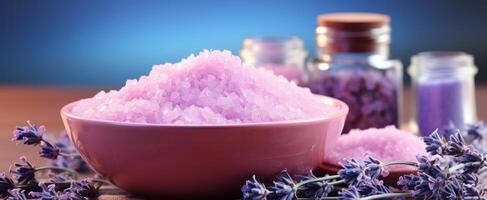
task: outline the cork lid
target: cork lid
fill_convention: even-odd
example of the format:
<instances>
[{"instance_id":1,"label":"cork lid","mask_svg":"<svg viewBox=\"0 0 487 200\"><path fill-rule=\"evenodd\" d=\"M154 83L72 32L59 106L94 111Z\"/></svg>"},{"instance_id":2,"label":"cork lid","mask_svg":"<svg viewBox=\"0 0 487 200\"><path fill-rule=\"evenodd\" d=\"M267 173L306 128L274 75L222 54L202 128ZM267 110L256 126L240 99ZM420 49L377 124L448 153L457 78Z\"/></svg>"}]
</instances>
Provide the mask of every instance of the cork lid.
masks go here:
<instances>
[{"instance_id":1,"label":"cork lid","mask_svg":"<svg viewBox=\"0 0 487 200\"><path fill-rule=\"evenodd\" d=\"M343 31L364 31L389 25L390 17L386 15L373 13L333 13L331 14L322 14L317 17L318 25L327 27Z\"/></svg>"}]
</instances>

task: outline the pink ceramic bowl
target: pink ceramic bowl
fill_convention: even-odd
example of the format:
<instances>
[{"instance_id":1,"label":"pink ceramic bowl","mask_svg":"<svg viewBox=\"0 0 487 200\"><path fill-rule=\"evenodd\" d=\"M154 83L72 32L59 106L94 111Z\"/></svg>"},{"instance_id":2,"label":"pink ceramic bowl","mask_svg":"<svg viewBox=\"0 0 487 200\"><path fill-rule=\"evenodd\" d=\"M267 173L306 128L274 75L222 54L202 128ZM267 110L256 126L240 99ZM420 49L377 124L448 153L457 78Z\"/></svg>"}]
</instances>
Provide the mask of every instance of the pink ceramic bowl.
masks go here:
<instances>
[{"instance_id":1,"label":"pink ceramic bowl","mask_svg":"<svg viewBox=\"0 0 487 200\"><path fill-rule=\"evenodd\" d=\"M241 195L240 188L255 173L261 180L270 181L277 173L286 168L292 173L304 173L311 169L319 167L323 160L324 156L340 134L342 130L348 109L346 104L338 100L327 97L320 97L324 104L332 104L341 110L332 116L307 120L226 125L162 125L126 123L86 119L70 114L71 109L76 102L69 104L62 108L61 115L68 134L82 156L94 170L122 189L135 195L177 198L226 198Z\"/></svg>"}]
</instances>

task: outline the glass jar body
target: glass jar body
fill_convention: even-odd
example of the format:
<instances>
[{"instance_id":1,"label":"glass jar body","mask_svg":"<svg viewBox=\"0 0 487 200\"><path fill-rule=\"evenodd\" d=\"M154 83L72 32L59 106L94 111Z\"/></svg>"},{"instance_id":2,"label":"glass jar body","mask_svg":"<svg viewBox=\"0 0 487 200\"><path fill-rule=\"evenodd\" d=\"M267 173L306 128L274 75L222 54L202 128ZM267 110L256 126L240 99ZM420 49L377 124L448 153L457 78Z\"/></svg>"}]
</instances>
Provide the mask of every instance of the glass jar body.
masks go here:
<instances>
[{"instance_id":1,"label":"glass jar body","mask_svg":"<svg viewBox=\"0 0 487 200\"><path fill-rule=\"evenodd\" d=\"M380 128L390 125L399 126L401 121L402 89L402 66L400 62L395 60L371 59L373 56L366 54L365 55L352 53L348 54L341 54L339 58L335 58L328 62L317 60L308 63L305 85L310 88L313 93L329 96L342 100L349 106L349 111L343 132L347 132L353 129Z\"/></svg>"},{"instance_id":2,"label":"glass jar body","mask_svg":"<svg viewBox=\"0 0 487 200\"><path fill-rule=\"evenodd\" d=\"M240 55L243 61L251 65L268 69L272 71L277 75L281 75L288 79L301 85L303 82L303 78L305 61L307 54L302 41L296 37L272 36L267 36L265 37L252 37L244 40L244 44L240 52Z\"/></svg>"},{"instance_id":3,"label":"glass jar body","mask_svg":"<svg viewBox=\"0 0 487 200\"><path fill-rule=\"evenodd\" d=\"M411 120L412 127L420 134L426 136L438 129L440 134L445 133L445 130L452 126L459 128L463 128L468 123L473 123L476 119L474 79L477 69L473 65L472 58L467 55L463 54L439 52L425 52L414 57L411 65L408 70L411 76L413 93L412 98L412 106L413 114ZM462 61L466 58L466 62Z\"/></svg>"}]
</instances>

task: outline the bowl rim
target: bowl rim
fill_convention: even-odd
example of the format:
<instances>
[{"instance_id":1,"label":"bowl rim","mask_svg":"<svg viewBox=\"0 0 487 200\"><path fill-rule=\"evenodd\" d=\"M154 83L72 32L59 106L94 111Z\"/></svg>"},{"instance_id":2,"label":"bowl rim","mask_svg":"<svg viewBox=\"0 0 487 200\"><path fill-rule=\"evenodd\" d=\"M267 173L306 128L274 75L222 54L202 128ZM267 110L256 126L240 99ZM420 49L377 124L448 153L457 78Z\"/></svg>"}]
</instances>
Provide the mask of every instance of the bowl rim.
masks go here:
<instances>
[{"instance_id":1,"label":"bowl rim","mask_svg":"<svg viewBox=\"0 0 487 200\"><path fill-rule=\"evenodd\" d=\"M347 104L342 101L338 99L327 96L319 95L314 96L318 96L323 103L335 104L340 108L337 112L327 116L323 117L314 118L308 119L302 119L283 121L278 121L250 123L217 124L157 124L147 123L125 122L113 121L109 120L93 119L78 116L70 112L70 109L76 104L83 99L68 103L61 108L60 113L63 118L65 117L70 119L74 119L80 121L103 124L108 125L117 126L140 127L153 127L176 128L224 128L247 127L253 127L286 126L291 126L307 124L312 124L333 119L348 115L349 108Z\"/></svg>"}]
</instances>

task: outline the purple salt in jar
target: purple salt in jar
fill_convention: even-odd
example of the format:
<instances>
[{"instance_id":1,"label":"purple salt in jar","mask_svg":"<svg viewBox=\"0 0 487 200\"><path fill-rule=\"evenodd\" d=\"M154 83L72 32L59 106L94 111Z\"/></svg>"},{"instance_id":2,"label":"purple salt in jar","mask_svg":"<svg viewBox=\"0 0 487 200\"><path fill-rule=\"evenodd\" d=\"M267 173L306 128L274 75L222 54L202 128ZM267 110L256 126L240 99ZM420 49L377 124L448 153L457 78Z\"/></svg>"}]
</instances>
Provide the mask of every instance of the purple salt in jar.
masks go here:
<instances>
[{"instance_id":1,"label":"purple salt in jar","mask_svg":"<svg viewBox=\"0 0 487 200\"><path fill-rule=\"evenodd\" d=\"M470 123L476 120L475 104L474 77L477 71L473 63L473 57L463 52L424 52L412 57L411 65L408 70L413 82L414 102L415 117L411 120L417 125L418 132L424 135L428 135L435 130L444 128L452 124L458 127L464 127L465 123ZM445 132L441 129L440 132Z\"/></svg>"},{"instance_id":2,"label":"purple salt in jar","mask_svg":"<svg viewBox=\"0 0 487 200\"><path fill-rule=\"evenodd\" d=\"M343 133L346 133L352 129L382 128L388 125L400 126L402 81L402 67L399 61L389 60L390 31L389 22L389 17L385 15L369 13L337 13L318 16L318 25L316 29L317 56L314 60L308 63L305 84L314 93L335 97L347 103L349 110Z\"/></svg>"}]
</instances>

